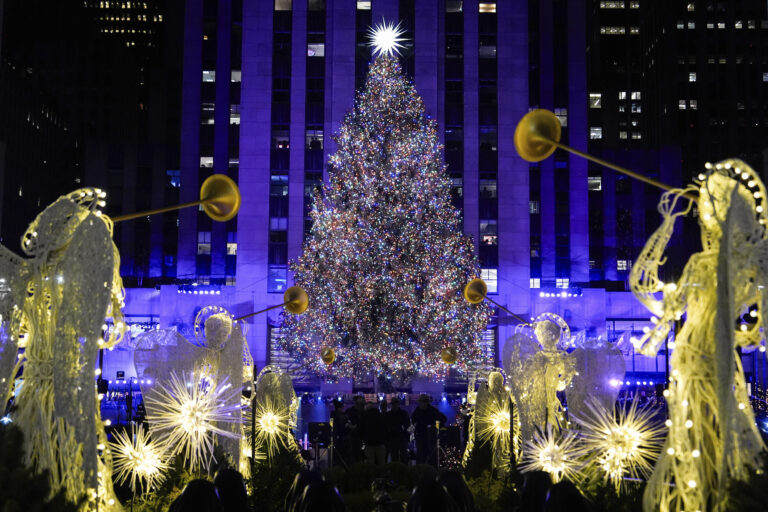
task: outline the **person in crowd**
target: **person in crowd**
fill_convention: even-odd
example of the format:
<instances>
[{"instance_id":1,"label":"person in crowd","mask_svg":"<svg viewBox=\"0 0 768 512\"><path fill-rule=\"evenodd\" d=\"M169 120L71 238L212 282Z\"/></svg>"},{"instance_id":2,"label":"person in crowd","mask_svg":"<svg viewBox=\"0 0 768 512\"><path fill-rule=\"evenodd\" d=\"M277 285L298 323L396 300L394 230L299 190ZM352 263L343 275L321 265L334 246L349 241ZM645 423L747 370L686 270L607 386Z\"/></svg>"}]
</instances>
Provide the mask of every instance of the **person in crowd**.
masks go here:
<instances>
[{"instance_id":1,"label":"person in crowd","mask_svg":"<svg viewBox=\"0 0 768 512\"><path fill-rule=\"evenodd\" d=\"M587 500L580 492L573 483L564 480L554 485L549 489L543 509L543 512L589 512L591 509Z\"/></svg>"},{"instance_id":2,"label":"person in crowd","mask_svg":"<svg viewBox=\"0 0 768 512\"><path fill-rule=\"evenodd\" d=\"M551 485L551 478L548 473L541 471L533 471L525 474L520 500L520 511L541 511L544 505Z\"/></svg>"},{"instance_id":3,"label":"person in crowd","mask_svg":"<svg viewBox=\"0 0 768 512\"><path fill-rule=\"evenodd\" d=\"M344 465L349 458L349 453L350 439L348 426L349 420L344 410L344 403L339 399L333 401L334 409L331 414L331 418L333 423L333 437L335 453L334 454L334 462L340 465Z\"/></svg>"},{"instance_id":4,"label":"person in crowd","mask_svg":"<svg viewBox=\"0 0 768 512\"><path fill-rule=\"evenodd\" d=\"M365 452L366 460L376 465L380 465L385 463L387 436L387 431L383 416L376 404L371 403L367 405L361 419L360 425L362 440L365 445Z\"/></svg>"},{"instance_id":5,"label":"person in crowd","mask_svg":"<svg viewBox=\"0 0 768 512\"><path fill-rule=\"evenodd\" d=\"M433 465L437 465L436 454L436 444L438 432L438 423L443 426L447 420L446 416L433 406L431 405L429 396L425 394L420 394L418 401L418 406L412 414L411 420L414 428L414 433L416 444L417 463L428 463Z\"/></svg>"},{"instance_id":6,"label":"person in crowd","mask_svg":"<svg viewBox=\"0 0 768 512\"><path fill-rule=\"evenodd\" d=\"M305 487L304 491L292 509L287 509L287 512L345 512L346 508L342 499L337 489L329 482L323 480L314 482Z\"/></svg>"},{"instance_id":7,"label":"person in crowd","mask_svg":"<svg viewBox=\"0 0 768 512\"><path fill-rule=\"evenodd\" d=\"M214 479L214 486L215 486L224 511L229 512L248 512L248 497L242 474L234 469L229 468L225 468L218 471Z\"/></svg>"},{"instance_id":8,"label":"person in crowd","mask_svg":"<svg viewBox=\"0 0 768 512\"><path fill-rule=\"evenodd\" d=\"M284 510L287 512L294 510L302 496L307 486L324 480L320 472L308 470L304 470L298 473L297 473L286 495L284 503Z\"/></svg>"},{"instance_id":9,"label":"person in crowd","mask_svg":"<svg viewBox=\"0 0 768 512\"><path fill-rule=\"evenodd\" d=\"M217 494L216 487L210 481L203 479L196 479L191 481L187 484L179 497L170 505L169 512L225 512Z\"/></svg>"},{"instance_id":10,"label":"person in crowd","mask_svg":"<svg viewBox=\"0 0 768 512\"><path fill-rule=\"evenodd\" d=\"M349 462L357 462L362 460L362 435L360 426L365 408L365 398L361 395L354 396L354 405L345 411L348 421L347 426L349 434Z\"/></svg>"},{"instance_id":11,"label":"person in crowd","mask_svg":"<svg viewBox=\"0 0 768 512\"><path fill-rule=\"evenodd\" d=\"M410 418L406 410L400 408L400 398L394 395L391 400L391 407L385 416L385 423L387 428L388 450L389 455L392 462L397 462L408 463L407 448L410 435L408 430L411 424Z\"/></svg>"},{"instance_id":12,"label":"person in crowd","mask_svg":"<svg viewBox=\"0 0 768 512\"><path fill-rule=\"evenodd\" d=\"M448 493L453 499L457 506L457 512L475 512L474 499L472 494L464 478L460 472L453 470L442 472L438 480L446 489Z\"/></svg>"},{"instance_id":13,"label":"person in crowd","mask_svg":"<svg viewBox=\"0 0 768 512\"><path fill-rule=\"evenodd\" d=\"M446 489L443 484L432 478L427 477L422 480L414 487L413 492L408 502L406 512L459 512L457 505Z\"/></svg>"}]
</instances>

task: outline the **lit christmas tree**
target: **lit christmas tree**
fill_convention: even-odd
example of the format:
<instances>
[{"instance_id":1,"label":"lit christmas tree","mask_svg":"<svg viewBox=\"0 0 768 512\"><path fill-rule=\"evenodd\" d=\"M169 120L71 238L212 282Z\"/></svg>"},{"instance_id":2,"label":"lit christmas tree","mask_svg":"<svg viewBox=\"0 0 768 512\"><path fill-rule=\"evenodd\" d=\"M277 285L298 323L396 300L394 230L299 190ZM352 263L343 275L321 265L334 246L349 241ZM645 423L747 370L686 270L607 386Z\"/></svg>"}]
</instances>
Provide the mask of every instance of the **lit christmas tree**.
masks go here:
<instances>
[{"instance_id":1,"label":"lit christmas tree","mask_svg":"<svg viewBox=\"0 0 768 512\"><path fill-rule=\"evenodd\" d=\"M404 77L397 59L391 55L393 46L373 44L380 55L372 62L364 89L358 93L354 109L347 115L336 138L338 150L329 160L329 181L314 198L311 215L314 222L302 256L292 263L296 284L307 291L311 304L305 315L285 317L283 347L308 369L320 375L331 377L360 376L370 374L403 377L417 373L442 376L452 367L462 372L484 362L479 343L492 311L485 304L471 305L461 296L464 285L480 273L471 240L462 234L460 215L450 203L450 181L446 173L434 120L426 118L424 105L410 82ZM397 43L399 34L390 26L384 36Z\"/></svg>"}]
</instances>

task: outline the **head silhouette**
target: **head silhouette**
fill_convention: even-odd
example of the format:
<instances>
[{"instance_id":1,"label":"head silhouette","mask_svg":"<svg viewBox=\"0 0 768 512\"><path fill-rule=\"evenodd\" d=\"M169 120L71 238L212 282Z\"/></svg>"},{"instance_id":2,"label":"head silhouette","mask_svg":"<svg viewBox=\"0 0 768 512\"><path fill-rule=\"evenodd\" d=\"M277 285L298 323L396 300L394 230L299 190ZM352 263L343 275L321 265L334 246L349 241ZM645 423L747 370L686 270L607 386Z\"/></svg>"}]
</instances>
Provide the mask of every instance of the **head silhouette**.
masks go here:
<instances>
[{"instance_id":1,"label":"head silhouette","mask_svg":"<svg viewBox=\"0 0 768 512\"><path fill-rule=\"evenodd\" d=\"M443 484L432 478L427 477L421 480L414 489L406 507L407 512L458 512L459 510L454 500L445 488Z\"/></svg>"},{"instance_id":2,"label":"head silhouette","mask_svg":"<svg viewBox=\"0 0 768 512\"><path fill-rule=\"evenodd\" d=\"M174 503L172 507L173 512L223 512L224 510L217 494L216 487L210 481L202 479L195 479L188 483L181 494Z\"/></svg>"},{"instance_id":3,"label":"head silhouette","mask_svg":"<svg viewBox=\"0 0 768 512\"><path fill-rule=\"evenodd\" d=\"M296 474L296 475L291 486L286 495L284 506L286 511L292 511L302 496L306 487L312 483L322 481L323 479L322 475L316 471L304 470Z\"/></svg>"},{"instance_id":4,"label":"head silhouette","mask_svg":"<svg viewBox=\"0 0 768 512\"><path fill-rule=\"evenodd\" d=\"M295 512L345 512L346 508L337 489L329 482L324 481L316 481L306 486L302 494L297 501L292 511Z\"/></svg>"},{"instance_id":5,"label":"head silhouette","mask_svg":"<svg viewBox=\"0 0 768 512\"><path fill-rule=\"evenodd\" d=\"M465 480L461 473L457 471L451 470L442 473L439 478L439 482L443 485L456 504L457 508L457 512L475 512L473 495L469 489Z\"/></svg>"},{"instance_id":6,"label":"head silhouette","mask_svg":"<svg viewBox=\"0 0 768 512\"><path fill-rule=\"evenodd\" d=\"M214 483L224 510L228 512L246 512L248 509L248 497L241 473L231 468L226 468L217 472L214 479Z\"/></svg>"}]
</instances>

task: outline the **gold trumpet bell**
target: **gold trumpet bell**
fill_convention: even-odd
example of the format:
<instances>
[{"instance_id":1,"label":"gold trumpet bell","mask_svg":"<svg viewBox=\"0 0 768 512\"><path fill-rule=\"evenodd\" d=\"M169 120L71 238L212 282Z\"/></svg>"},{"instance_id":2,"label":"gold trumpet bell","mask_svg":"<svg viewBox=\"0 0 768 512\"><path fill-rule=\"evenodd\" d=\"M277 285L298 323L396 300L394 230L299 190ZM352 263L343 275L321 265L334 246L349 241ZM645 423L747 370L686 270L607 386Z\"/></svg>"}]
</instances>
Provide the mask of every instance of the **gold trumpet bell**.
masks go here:
<instances>
[{"instance_id":1,"label":"gold trumpet bell","mask_svg":"<svg viewBox=\"0 0 768 512\"><path fill-rule=\"evenodd\" d=\"M479 304L484 300L487 294L487 284L480 278L474 278L465 287L463 293L466 300L471 304Z\"/></svg>"},{"instance_id":2,"label":"gold trumpet bell","mask_svg":"<svg viewBox=\"0 0 768 512\"><path fill-rule=\"evenodd\" d=\"M232 179L223 174L213 174L206 179L203 184L200 191L200 198L202 202L202 206L206 214L212 219L219 222L227 221L231 219L238 213L241 202L241 198L238 186Z\"/></svg>"},{"instance_id":3,"label":"gold trumpet bell","mask_svg":"<svg viewBox=\"0 0 768 512\"><path fill-rule=\"evenodd\" d=\"M444 347L441 352L441 358L444 363L448 365L452 365L456 362L458 358L458 354L457 350L453 347Z\"/></svg>"},{"instance_id":4,"label":"gold trumpet bell","mask_svg":"<svg viewBox=\"0 0 768 512\"><path fill-rule=\"evenodd\" d=\"M561 135L561 125L559 120L552 111L544 109L536 109L525 115L517 125L514 136L514 144L519 155L525 160L531 162L539 162L550 156L556 150L556 143L559 143Z\"/></svg>"},{"instance_id":5,"label":"gold trumpet bell","mask_svg":"<svg viewBox=\"0 0 768 512\"><path fill-rule=\"evenodd\" d=\"M302 288L297 286L289 287L284 294L284 306L286 311L293 314L301 314L308 308L308 296Z\"/></svg>"},{"instance_id":6,"label":"gold trumpet bell","mask_svg":"<svg viewBox=\"0 0 768 512\"><path fill-rule=\"evenodd\" d=\"M334 349L330 347L324 347L321 351L320 356L321 360L327 365L331 365L336 359L336 354Z\"/></svg>"}]
</instances>

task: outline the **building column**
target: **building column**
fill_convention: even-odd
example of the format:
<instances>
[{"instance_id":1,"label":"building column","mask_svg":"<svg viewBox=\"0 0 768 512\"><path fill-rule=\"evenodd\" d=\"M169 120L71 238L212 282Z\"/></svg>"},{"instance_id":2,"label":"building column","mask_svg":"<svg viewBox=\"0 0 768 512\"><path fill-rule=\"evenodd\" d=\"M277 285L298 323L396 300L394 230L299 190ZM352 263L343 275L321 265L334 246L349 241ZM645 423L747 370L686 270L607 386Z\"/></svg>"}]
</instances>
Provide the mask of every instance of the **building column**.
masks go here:
<instances>
[{"instance_id":1,"label":"building column","mask_svg":"<svg viewBox=\"0 0 768 512\"><path fill-rule=\"evenodd\" d=\"M291 42L290 116L289 135L290 147L289 170L289 184L288 193L289 197L288 216L287 251L289 260L297 258L301 252L303 237L304 180L305 168L304 162L306 126L305 127L306 108L307 13L307 1L296 1L293 4ZM291 271L289 280L293 279Z\"/></svg>"},{"instance_id":2,"label":"building column","mask_svg":"<svg viewBox=\"0 0 768 512\"><path fill-rule=\"evenodd\" d=\"M478 254L479 234L479 101L478 95L479 85L479 67L478 0L465 0L463 6L464 33L463 38L463 62L464 66L463 75L463 153L464 233L472 237L475 254ZM503 90L498 85L498 91Z\"/></svg>"}]
</instances>

